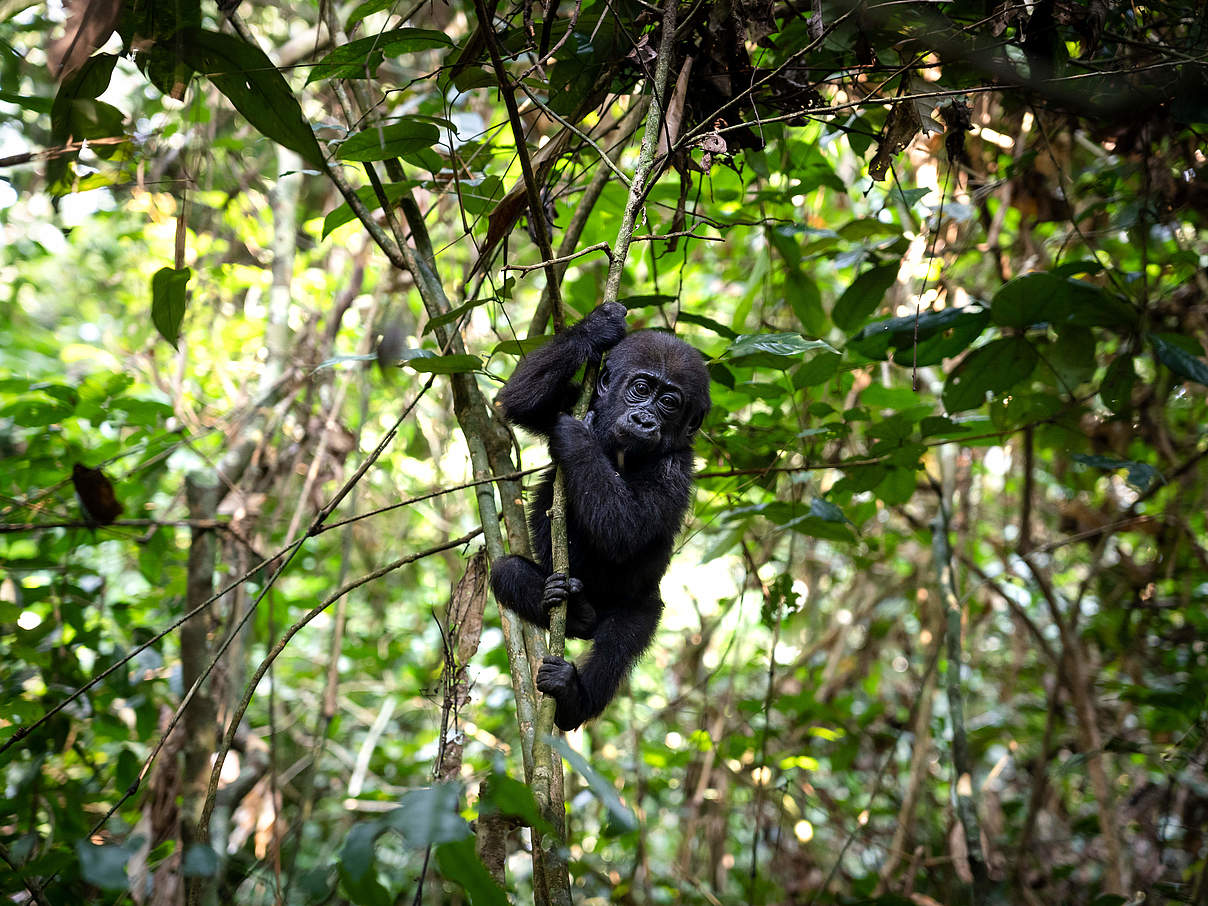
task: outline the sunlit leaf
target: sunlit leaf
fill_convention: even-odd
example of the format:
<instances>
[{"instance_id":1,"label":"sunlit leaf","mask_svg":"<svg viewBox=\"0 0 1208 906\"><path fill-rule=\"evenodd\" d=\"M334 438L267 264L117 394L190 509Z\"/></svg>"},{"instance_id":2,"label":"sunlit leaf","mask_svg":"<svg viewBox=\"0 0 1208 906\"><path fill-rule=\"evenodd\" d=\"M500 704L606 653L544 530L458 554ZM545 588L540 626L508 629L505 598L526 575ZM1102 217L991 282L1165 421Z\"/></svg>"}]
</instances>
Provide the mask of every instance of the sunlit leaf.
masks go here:
<instances>
[{"instance_id":1,"label":"sunlit leaf","mask_svg":"<svg viewBox=\"0 0 1208 906\"><path fill-rule=\"evenodd\" d=\"M837 350L824 341L807 339L795 333L770 333L738 336L720 358L733 364L751 367L766 367L784 370L800 362L805 353L816 350L824 350L837 355Z\"/></svg>"},{"instance_id":2,"label":"sunlit leaf","mask_svg":"<svg viewBox=\"0 0 1208 906\"><path fill-rule=\"evenodd\" d=\"M374 77L385 56L391 56L453 45L452 39L445 32L411 27L401 27L352 41L335 49L314 65L307 79L308 84L318 80L340 78L345 79Z\"/></svg>"}]
</instances>

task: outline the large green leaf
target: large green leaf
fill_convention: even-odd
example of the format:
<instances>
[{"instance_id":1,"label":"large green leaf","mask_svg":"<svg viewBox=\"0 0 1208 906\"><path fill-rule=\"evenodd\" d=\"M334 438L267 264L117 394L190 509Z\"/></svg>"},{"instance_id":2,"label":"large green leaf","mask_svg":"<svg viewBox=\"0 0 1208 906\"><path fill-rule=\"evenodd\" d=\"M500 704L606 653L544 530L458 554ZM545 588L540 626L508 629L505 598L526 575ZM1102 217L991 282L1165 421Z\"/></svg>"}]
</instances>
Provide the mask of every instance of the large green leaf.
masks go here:
<instances>
[{"instance_id":1,"label":"large green leaf","mask_svg":"<svg viewBox=\"0 0 1208 906\"><path fill-rule=\"evenodd\" d=\"M186 306L187 284L192 272L189 268L176 269L165 267L156 272L152 278L152 320L157 330L174 348L178 348L180 330Z\"/></svg>"},{"instance_id":2,"label":"large green leaf","mask_svg":"<svg viewBox=\"0 0 1208 906\"><path fill-rule=\"evenodd\" d=\"M737 339L738 334L727 326L710 317L689 312L680 312L677 318L678 322L690 323L702 327L730 340Z\"/></svg>"},{"instance_id":3,"label":"large green leaf","mask_svg":"<svg viewBox=\"0 0 1208 906\"><path fill-rule=\"evenodd\" d=\"M87 840L81 840L76 845L76 852L79 860L81 874L87 882L105 890L123 890L129 887L125 868L131 854L124 846L112 844L97 845Z\"/></svg>"},{"instance_id":4,"label":"large green leaf","mask_svg":"<svg viewBox=\"0 0 1208 906\"><path fill-rule=\"evenodd\" d=\"M399 807L383 817L383 824L399 831L411 846L419 848L463 839L471 834L469 827L459 813L463 791L461 783L439 783L431 787L407 792L400 800Z\"/></svg>"},{"instance_id":5,"label":"large green leaf","mask_svg":"<svg viewBox=\"0 0 1208 906\"><path fill-rule=\"evenodd\" d=\"M720 357L732 364L749 367L767 367L785 370L801 362L804 354L811 351L827 351L835 355L838 351L824 341L807 339L795 333L769 333L769 334L739 335Z\"/></svg>"},{"instance_id":6,"label":"large green leaf","mask_svg":"<svg viewBox=\"0 0 1208 906\"><path fill-rule=\"evenodd\" d=\"M1083 383L1090 380L1095 373L1096 365L1095 357L1096 343L1095 338L1090 328L1071 324L1059 328L1056 342L1052 344L1047 355L1048 363L1053 369L1064 391L1071 393Z\"/></svg>"},{"instance_id":7,"label":"large green leaf","mask_svg":"<svg viewBox=\"0 0 1208 906\"><path fill-rule=\"evenodd\" d=\"M948 412L957 412L978 407L985 402L987 394L1003 393L1031 375L1039 358L1036 348L1023 336L1013 336L995 340L969 353L948 377L943 392L943 403Z\"/></svg>"},{"instance_id":8,"label":"large green leaf","mask_svg":"<svg viewBox=\"0 0 1208 906\"><path fill-rule=\"evenodd\" d=\"M197 72L207 76L245 118L262 134L297 153L310 165L320 169L324 167L323 155L311 127L303 117L297 100L280 72L260 49L232 36L194 28L185 28L164 44L179 51L181 59Z\"/></svg>"},{"instance_id":9,"label":"large green leaf","mask_svg":"<svg viewBox=\"0 0 1208 906\"><path fill-rule=\"evenodd\" d=\"M991 306L991 318L1000 326L1024 329L1040 324L1098 326L1122 329L1135 327L1138 315L1126 302L1098 287L1078 280L1062 278L1046 272L1025 274L1008 282L997 291Z\"/></svg>"},{"instance_id":10,"label":"large green leaf","mask_svg":"<svg viewBox=\"0 0 1208 906\"><path fill-rule=\"evenodd\" d=\"M937 364L944 359L956 356L970 345L982 332L989 321L989 312L979 307L965 307L919 313L917 317L910 315L879 320L867 325L848 341L848 346L868 358L880 360L891 357L896 364L925 366Z\"/></svg>"},{"instance_id":11,"label":"large green leaf","mask_svg":"<svg viewBox=\"0 0 1208 906\"><path fill-rule=\"evenodd\" d=\"M376 126L351 135L339 147L337 155L340 159L364 162L386 160L432 147L440 140L440 129L430 122L412 117L404 117L388 125Z\"/></svg>"},{"instance_id":12,"label":"large green leaf","mask_svg":"<svg viewBox=\"0 0 1208 906\"><path fill-rule=\"evenodd\" d=\"M448 374L471 372L481 370L482 362L478 356L470 354L458 355L421 355L405 359L404 364L415 371L423 373Z\"/></svg>"},{"instance_id":13,"label":"large green leaf","mask_svg":"<svg viewBox=\"0 0 1208 906\"><path fill-rule=\"evenodd\" d=\"M1118 355L1107 368L1099 388L1099 396L1106 407L1114 413L1120 413L1128 409L1131 403L1132 391L1137 379L1133 357L1128 355Z\"/></svg>"},{"instance_id":14,"label":"large green leaf","mask_svg":"<svg viewBox=\"0 0 1208 906\"><path fill-rule=\"evenodd\" d=\"M337 228L356 219L356 216L348 203L344 202L332 210L324 217L321 238L325 239ZM384 184L383 190L389 202L393 203L405 196L420 183L414 180L405 180L398 182ZM380 208L374 186L364 186L357 189L355 194L368 210L374 211Z\"/></svg>"},{"instance_id":15,"label":"large green leaf","mask_svg":"<svg viewBox=\"0 0 1208 906\"><path fill-rule=\"evenodd\" d=\"M598 798L608 811L610 817L609 832L626 832L636 830L639 826L637 818L629 807L624 804L614 788L608 781L592 768L585 758L560 737L551 737L547 740L552 747L558 751L583 778L594 795Z\"/></svg>"},{"instance_id":16,"label":"large green leaf","mask_svg":"<svg viewBox=\"0 0 1208 906\"><path fill-rule=\"evenodd\" d=\"M96 99L108 89L117 57L111 54L95 54L62 82L51 106L51 125L53 138L59 143L89 139L113 138L123 136L125 116L119 108ZM69 165L79 154L75 152L52 158L47 167L47 180L56 192L70 192L79 188L68 181ZM91 146L97 155L109 159L118 151L118 145L101 143Z\"/></svg>"},{"instance_id":17,"label":"large green leaf","mask_svg":"<svg viewBox=\"0 0 1208 906\"><path fill-rule=\"evenodd\" d=\"M437 863L442 875L460 885L467 893L472 906L507 906L509 901L506 893L494 880L477 855L473 838L468 836L458 841L444 843L436 848Z\"/></svg>"},{"instance_id":18,"label":"large green leaf","mask_svg":"<svg viewBox=\"0 0 1208 906\"><path fill-rule=\"evenodd\" d=\"M890 287L895 283L899 265L895 263L878 265L860 274L847 288L836 302L832 314L835 325L845 332L853 330L860 325L875 312Z\"/></svg>"}]
</instances>

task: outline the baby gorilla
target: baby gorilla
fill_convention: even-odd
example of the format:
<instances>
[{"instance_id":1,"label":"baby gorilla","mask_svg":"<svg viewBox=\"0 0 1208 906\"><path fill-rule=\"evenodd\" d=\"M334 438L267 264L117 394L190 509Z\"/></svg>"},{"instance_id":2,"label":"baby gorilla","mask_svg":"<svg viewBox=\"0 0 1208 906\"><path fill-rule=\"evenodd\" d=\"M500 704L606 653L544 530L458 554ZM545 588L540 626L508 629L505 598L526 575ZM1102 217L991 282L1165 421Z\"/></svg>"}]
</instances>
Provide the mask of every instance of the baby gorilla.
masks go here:
<instances>
[{"instance_id":1,"label":"baby gorilla","mask_svg":"<svg viewBox=\"0 0 1208 906\"><path fill-rule=\"evenodd\" d=\"M507 421L548 439L550 454L565 476L571 578L552 571L549 511L552 501L553 469L544 474L537 485L529 516L536 562L515 555L502 558L495 566L491 582L498 601L531 623L548 628L550 608L567 601L567 636L594 640L589 657L578 666L558 657L546 657L538 672L537 688L556 700L555 723L567 731L600 714L652 638L662 612L659 583L669 563L675 539L691 501L694 435L710 407L709 377L698 351L667 333L643 330L626 336L624 305L608 302L522 360L497 399ZM568 416L581 390L572 379L584 361L597 361L611 349L584 421Z\"/></svg>"}]
</instances>

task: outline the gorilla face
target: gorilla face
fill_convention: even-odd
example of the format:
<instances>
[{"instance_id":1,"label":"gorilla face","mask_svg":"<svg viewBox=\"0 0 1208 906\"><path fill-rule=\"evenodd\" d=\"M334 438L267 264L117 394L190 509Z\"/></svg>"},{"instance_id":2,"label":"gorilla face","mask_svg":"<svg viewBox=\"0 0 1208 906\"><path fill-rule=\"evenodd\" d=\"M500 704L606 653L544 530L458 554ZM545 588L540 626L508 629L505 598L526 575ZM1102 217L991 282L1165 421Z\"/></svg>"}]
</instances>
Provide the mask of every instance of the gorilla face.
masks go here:
<instances>
[{"instance_id":1,"label":"gorilla face","mask_svg":"<svg viewBox=\"0 0 1208 906\"><path fill-rule=\"evenodd\" d=\"M599 379L596 400L591 409L591 425L604 448L622 461L627 457L644 457L688 448L709 407L708 376L700 356L693 348L670 335L652 331L632 333L612 351Z\"/></svg>"}]
</instances>

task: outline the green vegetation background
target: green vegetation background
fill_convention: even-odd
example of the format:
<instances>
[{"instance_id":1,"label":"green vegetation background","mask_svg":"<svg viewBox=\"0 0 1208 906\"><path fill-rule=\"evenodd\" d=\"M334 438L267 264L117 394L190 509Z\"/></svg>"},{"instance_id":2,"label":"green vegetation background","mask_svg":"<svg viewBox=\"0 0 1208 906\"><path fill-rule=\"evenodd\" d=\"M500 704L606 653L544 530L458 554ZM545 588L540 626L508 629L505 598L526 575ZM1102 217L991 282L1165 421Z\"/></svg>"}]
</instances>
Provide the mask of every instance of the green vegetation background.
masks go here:
<instances>
[{"instance_id":1,"label":"green vegetation background","mask_svg":"<svg viewBox=\"0 0 1208 906\"><path fill-rule=\"evenodd\" d=\"M1205 545L1208 299L1205 26L1197 3L710 3L680 7L655 163L620 290L633 326L673 329L709 358L714 408L700 436L697 503L663 590L668 612L651 651L608 713L556 748L567 760L564 858L578 903L1208 903L1208 549ZM491 399L519 356L549 330L551 282L570 320L599 303L628 198L666 7L646 3L262 5L227 16L194 4L90 2L58 7L0 5L0 640L0 888L12 902L475 903L558 901L530 858L529 824L556 840L531 791L512 680L517 641L484 591L483 496L518 543L516 468L543 466L541 446L504 434L465 394ZM541 268L544 242L568 261ZM492 469L470 462L490 442Z\"/></svg>"}]
</instances>

